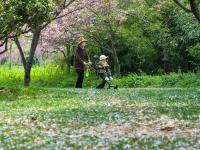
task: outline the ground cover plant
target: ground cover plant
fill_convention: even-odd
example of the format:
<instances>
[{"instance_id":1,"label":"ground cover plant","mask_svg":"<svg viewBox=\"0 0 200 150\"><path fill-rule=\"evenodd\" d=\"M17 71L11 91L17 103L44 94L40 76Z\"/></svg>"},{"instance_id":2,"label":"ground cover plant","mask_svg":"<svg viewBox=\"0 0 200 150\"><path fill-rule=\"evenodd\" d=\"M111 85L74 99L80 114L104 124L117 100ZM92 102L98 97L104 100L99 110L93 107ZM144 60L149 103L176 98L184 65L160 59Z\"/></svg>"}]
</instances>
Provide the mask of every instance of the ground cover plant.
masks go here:
<instances>
[{"instance_id":1,"label":"ground cover plant","mask_svg":"<svg viewBox=\"0 0 200 150\"><path fill-rule=\"evenodd\" d=\"M139 88L119 89L118 91L112 90L103 90L87 89L79 90L71 88L38 88L30 87L29 89L19 88L15 89L1 88L0 107L0 127L0 147L4 149L200 149L200 90L197 88L173 88L169 89L165 88Z\"/></svg>"}]
</instances>

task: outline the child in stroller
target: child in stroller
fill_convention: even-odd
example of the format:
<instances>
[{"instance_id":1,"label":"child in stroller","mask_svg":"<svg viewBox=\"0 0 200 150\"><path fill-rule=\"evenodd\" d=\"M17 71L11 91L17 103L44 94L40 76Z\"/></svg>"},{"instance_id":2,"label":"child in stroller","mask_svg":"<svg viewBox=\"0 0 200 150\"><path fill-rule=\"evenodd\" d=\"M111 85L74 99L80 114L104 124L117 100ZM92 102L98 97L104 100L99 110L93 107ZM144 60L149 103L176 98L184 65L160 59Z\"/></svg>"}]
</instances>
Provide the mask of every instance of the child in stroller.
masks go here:
<instances>
[{"instance_id":1,"label":"child in stroller","mask_svg":"<svg viewBox=\"0 0 200 150\"><path fill-rule=\"evenodd\" d=\"M94 57L95 61L95 70L96 74L100 76L102 78L102 82L97 86L97 89L101 89L105 87L106 84L108 84L108 87L109 89L113 87L115 89L119 88L117 87L119 86L113 86L112 83L113 78L112 78L109 64L108 63L108 57L104 55L101 55L99 58L96 54Z\"/></svg>"}]
</instances>

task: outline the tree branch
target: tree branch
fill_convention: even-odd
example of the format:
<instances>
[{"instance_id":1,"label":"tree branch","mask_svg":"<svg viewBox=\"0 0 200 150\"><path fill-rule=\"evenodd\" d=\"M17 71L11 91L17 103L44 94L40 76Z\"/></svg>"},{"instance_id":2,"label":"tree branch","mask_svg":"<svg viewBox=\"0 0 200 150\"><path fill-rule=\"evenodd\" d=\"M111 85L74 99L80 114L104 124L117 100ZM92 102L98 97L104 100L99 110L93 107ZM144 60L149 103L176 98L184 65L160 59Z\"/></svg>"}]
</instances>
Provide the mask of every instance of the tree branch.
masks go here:
<instances>
[{"instance_id":1,"label":"tree branch","mask_svg":"<svg viewBox=\"0 0 200 150\"><path fill-rule=\"evenodd\" d=\"M55 19L53 20L62 18L74 12L85 8L83 7L79 7L81 8L78 8L74 10L70 11L67 13L60 16L58 16L55 18L53 18Z\"/></svg>"},{"instance_id":2,"label":"tree branch","mask_svg":"<svg viewBox=\"0 0 200 150\"><path fill-rule=\"evenodd\" d=\"M187 12L191 13L193 11L189 9L182 4L181 3L179 0L173 0L174 2L184 10Z\"/></svg>"},{"instance_id":3,"label":"tree branch","mask_svg":"<svg viewBox=\"0 0 200 150\"><path fill-rule=\"evenodd\" d=\"M200 24L200 13L198 5L195 0L189 0L192 12Z\"/></svg>"},{"instance_id":4,"label":"tree branch","mask_svg":"<svg viewBox=\"0 0 200 150\"><path fill-rule=\"evenodd\" d=\"M64 58L68 58L67 57L64 51L59 48L56 48L57 50L63 54Z\"/></svg>"},{"instance_id":5,"label":"tree branch","mask_svg":"<svg viewBox=\"0 0 200 150\"><path fill-rule=\"evenodd\" d=\"M59 11L56 11L53 18L49 21L47 22L43 25L42 24L41 30L42 30L47 26L53 21L56 19L59 19L57 17L61 14L64 9L65 9L75 1L76 0L70 0L69 3L66 4L66 0L63 2L63 4ZM66 16L65 14L63 17ZM59 18L61 18L60 16Z\"/></svg>"},{"instance_id":6,"label":"tree branch","mask_svg":"<svg viewBox=\"0 0 200 150\"><path fill-rule=\"evenodd\" d=\"M8 39L6 39L5 42L5 49L4 50L0 52L0 56L1 55L8 51Z\"/></svg>"},{"instance_id":7,"label":"tree branch","mask_svg":"<svg viewBox=\"0 0 200 150\"><path fill-rule=\"evenodd\" d=\"M3 39L3 41L0 45L0 47L4 45L6 41L6 39L11 39L15 38L19 36L19 34L10 35L8 35L12 33L10 33L4 36L0 37L0 41L2 41ZM28 29L24 31L21 31L20 35L23 34L29 33L31 30L32 29Z\"/></svg>"},{"instance_id":8,"label":"tree branch","mask_svg":"<svg viewBox=\"0 0 200 150\"><path fill-rule=\"evenodd\" d=\"M87 35L90 39L94 40L99 46L101 48L107 51L112 54L112 51L108 48L103 45L106 43L102 44L101 40L96 37L91 35Z\"/></svg>"},{"instance_id":9,"label":"tree branch","mask_svg":"<svg viewBox=\"0 0 200 150\"><path fill-rule=\"evenodd\" d=\"M26 68L26 60L24 55L23 50L19 41L18 37L17 36L14 40L18 48L20 55L21 56L24 69Z\"/></svg>"},{"instance_id":10,"label":"tree branch","mask_svg":"<svg viewBox=\"0 0 200 150\"><path fill-rule=\"evenodd\" d=\"M6 38L0 45L0 47L4 46L5 42L6 44Z\"/></svg>"}]
</instances>

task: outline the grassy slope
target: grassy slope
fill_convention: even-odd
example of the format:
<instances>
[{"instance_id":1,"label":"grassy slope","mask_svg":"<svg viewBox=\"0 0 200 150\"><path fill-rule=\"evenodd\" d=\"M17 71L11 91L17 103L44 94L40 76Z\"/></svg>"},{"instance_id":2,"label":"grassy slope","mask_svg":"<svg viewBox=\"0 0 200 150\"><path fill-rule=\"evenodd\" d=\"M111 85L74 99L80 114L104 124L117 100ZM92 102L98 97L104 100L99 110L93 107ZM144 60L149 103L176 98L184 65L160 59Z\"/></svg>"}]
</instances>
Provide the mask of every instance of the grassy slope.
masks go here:
<instances>
[{"instance_id":1,"label":"grassy slope","mask_svg":"<svg viewBox=\"0 0 200 150\"><path fill-rule=\"evenodd\" d=\"M188 87L186 88L193 87L200 87L200 74L189 73L185 74L180 74L173 73L169 74L158 76L139 75L131 74L127 76L120 79L115 78L114 83L124 88L143 87L178 87ZM77 75L76 74L72 68L72 72L71 74L67 73L65 69L63 70L58 66L54 64L50 64L45 67L42 67L34 66L32 70L31 79L31 85L37 86L40 87L66 87L74 87L76 80ZM24 72L22 67L13 67L10 71L9 68L4 66L0 66L0 87L6 85L10 87L14 85L21 85L23 84L23 80ZM101 79L99 78L93 73L90 78L86 78L84 82L84 87L96 87L101 81Z\"/></svg>"},{"instance_id":2,"label":"grassy slope","mask_svg":"<svg viewBox=\"0 0 200 150\"><path fill-rule=\"evenodd\" d=\"M189 89L120 89L116 91L112 90L103 90L85 89L81 90L56 88L31 88L27 89L17 88L5 88L0 90L0 147L7 149L21 149L26 148L37 149L41 148L46 149L60 149L70 147L75 149L82 148L90 149L98 148L125 149L173 149L177 148L196 149L200 149L200 89L193 88Z\"/></svg>"}]
</instances>

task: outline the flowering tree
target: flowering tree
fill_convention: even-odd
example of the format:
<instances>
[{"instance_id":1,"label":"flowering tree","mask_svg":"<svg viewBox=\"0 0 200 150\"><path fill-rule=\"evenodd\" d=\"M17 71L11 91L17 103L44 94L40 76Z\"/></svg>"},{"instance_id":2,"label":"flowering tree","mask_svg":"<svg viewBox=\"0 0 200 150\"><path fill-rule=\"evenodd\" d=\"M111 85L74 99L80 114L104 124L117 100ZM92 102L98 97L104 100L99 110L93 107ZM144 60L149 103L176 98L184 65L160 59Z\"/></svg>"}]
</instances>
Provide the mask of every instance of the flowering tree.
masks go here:
<instances>
[{"instance_id":1,"label":"flowering tree","mask_svg":"<svg viewBox=\"0 0 200 150\"><path fill-rule=\"evenodd\" d=\"M72 5L79 6L79 0L53 0L49 1L45 0L34 0L28 1L30 0L24 1L20 0L20 1L9 0L6 4L10 6L15 6L15 9L10 9L14 11L13 16L16 17L21 18L21 21L19 18L19 29L17 30L10 30L13 32L9 33L10 28L6 26L9 30L4 32L4 29L0 32L2 35L0 40L6 39L1 44L6 46L4 47L7 48L7 39L10 38L14 38L14 40L19 50L22 60L25 72L24 81L24 86L28 86L30 82L30 76L32 65L34 55L41 35L41 31L46 27L54 20L64 17L79 9L82 9L79 7L72 7ZM24 51L23 48L20 43L18 37L23 33L24 33L28 32L29 30L32 34L31 44L28 59L25 59ZM12 19L10 20L6 18L3 23L6 25L12 24ZM7 6L2 6L4 7L6 11ZM19 31L24 31L22 32L17 32ZM7 36L10 35L11 33L11 36Z\"/></svg>"},{"instance_id":2,"label":"flowering tree","mask_svg":"<svg viewBox=\"0 0 200 150\"><path fill-rule=\"evenodd\" d=\"M73 45L78 37L83 35L90 39L97 44L99 48L110 53L113 58L114 62L114 70L116 75L120 75L120 65L116 49L116 37L119 30L120 25L125 18L125 13L121 11L117 11L116 6L116 1L111 0L105 1L93 0L91 3L91 0L82 1L81 5L83 9L77 12L72 13L72 15L65 17L55 21L46 28L42 33L41 43L46 46L46 49L53 49L53 51L62 52L67 59L71 51L68 49L72 49Z\"/></svg>"},{"instance_id":3,"label":"flowering tree","mask_svg":"<svg viewBox=\"0 0 200 150\"><path fill-rule=\"evenodd\" d=\"M69 63L70 54L73 50L77 44L76 41L78 37L83 35L82 34L80 28L85 24L91 24L91 18L95 15L88 10L88 8L96 9L103 6L101 5L106 3L105 2L100 0L92 0L94 1L89 0L85 0L79 2L78 6L75 5L73 6L80 9L77 11L72 12L71 15L66 16L58 19L49 24L45 30L43 30L42 35L40 41L40 43L47 52L54 53L61 53L64 57L64 58L68 65L68 69L70 69Z\"/></svg>"},{"instance_id":4,"label":"flowering tree","mask_svg":"<svg viewBox=\"0 0 200 150\"><path fill-rule=\"evenodd\" d=\"M113 60L114 67L114 71L115 75L120 76L120 64L117 52L117 38L119 33L120 27L120 26L126 18L126 11L125 11L118 9L117 8L117 1L113 0L112 1L110 0L104 7L104 8L99 11L100 10L96 10L89 8L88 8L95 16L92 21L92 24L88 25L87 23L82 29L82 32L86 35L91 39L96 42L99 47L104 51L107 51L111 56Z\"/></svg>"},{"instance_id":5,"label":"flowering tree","mask_svg":"<svg viewBox=\"0 0 200 150\"><path fill-rule=\"evenodd\" d=\"M10 38L13 38L20 34L26 33L30 31L25 24L25 22L24 22L27 18L20 16L20 12L21 13L19 5L16 5L16 2L13 0L6 0L8 1L2 0L4 1L0 1L0 11L1 9L0 17L1 21L0 28L0 46L1 48L0 55L5 53L8 49L8 42Z\"/></svg>"}]
</instances>

